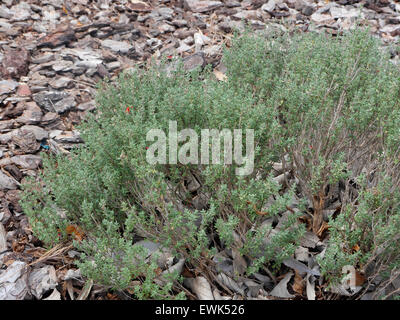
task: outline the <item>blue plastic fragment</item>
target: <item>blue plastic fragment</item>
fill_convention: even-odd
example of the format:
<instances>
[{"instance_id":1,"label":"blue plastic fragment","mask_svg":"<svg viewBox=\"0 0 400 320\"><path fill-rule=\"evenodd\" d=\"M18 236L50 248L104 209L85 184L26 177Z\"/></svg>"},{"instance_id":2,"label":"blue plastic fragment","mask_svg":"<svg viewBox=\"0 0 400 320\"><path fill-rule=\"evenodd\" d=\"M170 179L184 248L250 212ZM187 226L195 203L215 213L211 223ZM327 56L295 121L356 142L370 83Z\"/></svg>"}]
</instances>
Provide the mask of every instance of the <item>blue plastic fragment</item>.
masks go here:
<instances>
[{"instance_id":1,"label":"blue plastic fragment","mask_svg":"<svg viewBox=\"0 0 400 320\"><path fill-rule=\"evenodd\" d=\"M47 145L43 145L45 144L41 143L40 146L45 149L48 150L49 150L49 146Z\"/></svg>"}]
</instances>

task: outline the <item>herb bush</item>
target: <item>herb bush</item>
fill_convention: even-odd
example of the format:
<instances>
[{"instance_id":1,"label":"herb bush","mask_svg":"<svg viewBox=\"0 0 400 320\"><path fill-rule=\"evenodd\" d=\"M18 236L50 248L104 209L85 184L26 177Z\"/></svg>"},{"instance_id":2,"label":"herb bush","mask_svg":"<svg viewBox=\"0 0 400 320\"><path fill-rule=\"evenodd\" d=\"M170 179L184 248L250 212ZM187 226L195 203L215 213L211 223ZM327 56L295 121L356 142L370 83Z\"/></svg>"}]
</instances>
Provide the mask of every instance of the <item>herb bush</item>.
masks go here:
<instances>
[{"instance_id":1,"label":"herb bush","mask_svg":"<svg viewBox=\"0 0 400 320\"><path fill-rule=\"evenodd\" d=\"M341 213L329 222L330 238L324 258L319 261L324 275L334 282L344 264L360 267L370 261L377 263L376 252L386 274L398 269L399 253L397 230L400 217L398 206L400 198L392 187L394 165L389 166L397 156L399 125L399 72L381 49L379 42L361 30L335 38L326 35L302 34L275 36L247 34L236 38L222 58L227 68L227 81L217 81L209 68L185 73L181 65L174 71L168 73L158 66L123 74L113 83L105 82L99 87L96 111L79 127L85 144L65 156L44 156L44 172L24 186L23 207L37 236L50 246L68 238L68 226L78 226L86 236L73 242L83 253L78 263L83 273L98 282L119 289L130 288L137 298L184 298L179 273L171 273L160 281L159 254L149 258L145 247L134 243L144 239L155 242L178 259L183 259L187 268L206 277L212 283L219 283L212 258L223 249L231 250L235 260L245 259L246 269L236 268L234 276L250 275L261 267L279 268L281 262L293 254L307 226L297 218L304 214L312 216L311 230L317 234L323 226L323 212L333 201L342 201ZM167 133L170 120L177 121L178 130L190 127L200 135L200 129L254 129L254 169L250 175L236 176L237 164L149 164L146 160L146 151L150 144L145 138L149 129L160 129ZM271 228L262 223L287 211L289 207L288 222L271 236ZM273 163L281 161L288 174L281 185L274 176ZM333 192L338 184L344 185L345 198ZM368 173L375 172L374 183L369 182ZM361 248L355 254L351 249L356 243Z\"/></svg>"}]
</instances>

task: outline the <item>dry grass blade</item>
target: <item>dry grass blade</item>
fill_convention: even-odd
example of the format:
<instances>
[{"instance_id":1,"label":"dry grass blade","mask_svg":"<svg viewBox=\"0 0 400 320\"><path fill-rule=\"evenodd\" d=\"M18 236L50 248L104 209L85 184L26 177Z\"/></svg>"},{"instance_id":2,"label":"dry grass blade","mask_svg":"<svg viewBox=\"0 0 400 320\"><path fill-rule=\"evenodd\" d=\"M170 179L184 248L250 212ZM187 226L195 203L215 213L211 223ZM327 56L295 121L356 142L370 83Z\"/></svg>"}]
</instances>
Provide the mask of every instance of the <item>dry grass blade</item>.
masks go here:
<instances>
[{"instance_id":1,"label":"dry grass blade","mask_svg":"<svg viewBox=\"0 0 400 320\"><path fill-rule=\"evenodd\" d=\"M93 280L91 279L89 279L85 284L82 290L77 299L78 300L86 300L89 295L90 292L93 286Z\"/></svg>"},{"instance_id":2,"label":"dry grass blade","mask_svg":"<svg viewBox=\"0 0 400 320\"><path fill-rule=\"evenodd\" d=\"M41 262L47 261L47 260L55 258L62 255L63 254L69 250L73 248L73 247L74 246L70 245L65 246L65 245L60 243L46 252L37 260L29 264L31 266L35 265Z\"/></svg>"},{"instance_id":3,"label":"dry grass blade","mask_svg":"<svg viewBox=\"0 0 400 320\"><path fill-rule=\"evenodd\" d=\"M71 280L67 280L66 283L66 288L69 295L71 299L71 300L75 300L74 295L74 289L72 285L72 281Z\"/></svg>"}]
</instances>

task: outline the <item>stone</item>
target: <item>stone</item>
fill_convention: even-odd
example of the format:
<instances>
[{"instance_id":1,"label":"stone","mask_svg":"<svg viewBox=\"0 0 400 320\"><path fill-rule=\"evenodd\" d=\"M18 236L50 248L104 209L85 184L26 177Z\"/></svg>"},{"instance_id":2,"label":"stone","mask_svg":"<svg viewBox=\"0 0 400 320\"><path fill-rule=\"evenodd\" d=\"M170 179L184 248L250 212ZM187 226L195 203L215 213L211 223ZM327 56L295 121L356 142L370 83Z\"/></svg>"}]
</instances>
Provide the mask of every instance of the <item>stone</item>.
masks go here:
<instances>
[{"instance_id":1,"label":"stone","mask_svg":"<svg viewBox=\"0 0 400 320\"><path fill-rule=\"evenodd\" d=\"M161 33L162 34L170 32L174 32L175 31L175 27L166 23L162 23L157 26L158 29Z\"/></svg>"},{"instance_id":2,"label":"stone","mask_svg":"<svg viewBox=\"0 0 400 320\"><path fill-rule=\"evenodd\" d=\"M63 127L60 116L57 113L53 112L47 112L43 117L40 124L46 127L46 129L51 130L59 128L60 126Z\"/></svg>"},{"instance_id":3,"label":"stone","mask_svg":"<svg viewBox=\"0 0 400 320\"><path fill-rule=\"evenodd\" d=\"M40 108L35 102L32 101L25 104L25 108L27 108L22 112L24 113L15 120L19 123L20 123L32 125L33 124L37 124L41 121L43 114Z\"/></svg>"},{"instance_id":4,"label":"stone","mask_svg":"<svg viewBox=\"0 0 400 320\"><path fill-rule=\"evenodd\" d=\"M67 77L59 77L49 82L49 84L52 88L57 89L61 89L70 88L70 85L73 84L73 80Z\"/></svg>"},{"instance_id":5,"label":"stone","mask_svg":"<svg viewBox=\"0 0 400 320\"><path fill-rule=\"evenodd\" d=\"M12 119L10 120L6 120L0 121L0 132L8 131L13 128L14 128L15 122L16 121Z\"/></svg>"},{"instance_id":6,"label":"stone","mask_svg":"<svg viewBox=\"0 0 400 320\"><path fill-rule=\"evenodd\" d=\"M180 45L177 49L177 52L180 53L186 52L191 50L193 47L194 46L190 46L186 44L183 42L182 41Z\"/></svg>"},{"instance_id":7,"label":"stone","mask_svg":"<svg viewBox=\"0 0 400 320\"><path fill-rule=\"evenodd\" d=\"M218 55L222 52L222 48L221 45L213 45L206 48L205 48L203 52L204 52L206 56L210 57L214 57Z\"/></svg>"},{"instance_id":8,"label":"stone","mask_svg":"<svg viewBox=\"0 0 400 320\"><path fill-rule=\"evenodd\" d=\"M173 20L172 23L174 25L179 28L180 28L184 27L188 25L188 22L186 20L182 19L176 19L178 20Z\"/></svg>"},{"instance_id":9,"label":"stone","mask_svg":"<svg viewBox=\"0 0 400 320\"><path fill-rule=\"evenodd\" d=\"M27 20L31 17L32 13L31 9L29 4L25 2L20 2L20 3L12 7L10 11L14 14L13 15L11 19L11 21L15 21L18 22Z\"/></svg>"},{"instance_id":10,"label":"stone","mask_svg":"<svg viewBox=\"0 0 400 320\"><path fill-rule=\"evenodd\" d=\"M107 39L102 41L101 42L102 46L116 53L121 53L125 54L129 52L133 47L133 46L128 43L121 41L117 41L109 39Z\"/></svg>"},{"instance_id":11,"label":"stone","mask_svg":"<svg viewBox=\"0 0 400 320\"><path fill-rule=\"evenodd\" d=\"M76 108L77 110L82 111L90 111L95 109L95 102L96 101L92 100L84 103L79 104Z\"/></svg>"},{"instance_id":12,"label":"stone","mask_svg":"<svg viewBox=\"0 0 400 320\"><path fill-rule=\"evenodd\" d=\"M33 95L33 99L41 108L51 112L55 111L54 107L55 103L56 103L67 97L69 95L65 92L51 91L44 91L46 92L41 92Z\"/></svg>"},{"instance_id":13,"label":"stone","mask_svg":"<svg viewBox=\"0 0 400 320\"><path fill-rule=\"evenodd\" d=\"M223 6L223 3L219 1L198 0L184 0L184 6L188 9L192 11L192 12L201 13L207 12L221 7Z\"/></svg>"},{"instance_id":14,"label":"stone","mask_svg":"<svg viewBox=\"0 0 400 320\"><path fill-rule=\"evenodd\" d=\"M59 114L61 114L71 110L76 106L76 102L74 96L71 95L66 98L59 101L54 104L54 110Z\"/></svg>"},{"instance_id":15,"label":"stone","mask_svg":"<svg viewBox=\"0 0 400 320\"><path fill-rule=\"evenodd\" d=\"M20 167L23 169L27 169L34 170L38 168L41 165L42 161L41 157L36 155L19 155L11 158L11 162Z\"/></svg>"},{"instance_id":16,"label":"stone","mask_svg":"<svg viewBox=\"0 0 400 320\"><path fill-rule=\"evenodd\" d=\"M131 2L128 2L127 6L130 10L138 12L148 12L152 10L149 4L146 3L142 1L135 1Z\"/></svg>"},{"instance_id":17,"label":"stone","mask_svg":"<svg viewBox=\"0 0 400 320\"><path fill-rule=\"evenodd\" d=\"M22 76L26 76L28 72L29 59L30 59L29 53L24 47L19 49L6 51L1 63L0 68L0 75L4 78L11 78L18 79Z\"/></svg>"},{"instance_id":18,"label":"stone","mask_svg":"<svg viewBox=\"0 0 400 320\"><path fill-rule=\"evenodd\" d=\"M15 91L15 90L18 86L19 85L18 82L11 80L1 80L0 83L0 95L7 94L9 94Z\"/></svg>"},{"instance_id":19,"label":"stone","mask_svg":"<svg viewBox=\"0 0 400 320\"><path fill-rule=\"evenodd\" d=\"M275 10L276 4L275 0L269 0L269 1L261 6L261 9L264 11L269 12L273 12Z\"/></svg>"},{"instance_id":20,"label":"stone","mask_svg":"<svg viewBox=\"0 0 400 320\"><path fill-rule=\"evenodd\" d=\"M161 16L163 19L167 20L171 20L173 16L174 12L174 10L170 8L166 7L161 7L156 10L157 14Z\"/></svg>"},{"instance_id":21,"label":"stone","mask_svg":"<svg viewBox=\"0 0 400 320\"><path fill-rule=\"evenodd\" d=\"M49 9L51 10L43 10L43 20L45 21L56 22L56 20L60 18L60 13L54 10L54 8Z\"/></svg>"},{"instance_id":22,"label":"stone","mask_svg":"<svg viewBox=\"0 0 400 320\"><path fill-rule=\"evenodd\" d=\"M72 131L68 131L62 132L54 136L54 140L57 142L66 143L79 143L83 142L78 131L74 130Z\"/></svg>"},{"instance_id":23,"label":"stone","mask_svg":"<svg viewBox=\"0 0 400 320\"><path fill-rule=\"evenodd\" d=\"M332 7L330 8L330 12L331 16L335 19L340 18L356 18L356 17L360 16L360 12L358 9L354 8L348 10L342 7Z\"/></svg>"},{"instance_id":24,"label":"stone","mask_svg":"<svg viewBox=\"0 0 400 320\"><path fill-rule=\"evenodd\" d=\"M3 18L8 20L12 18L13 16L13 12L4 5L3 4L0 8L0 18Z\"/></svg>"},{"instance_id":25,"label":"stone","mask_svg":"<svg viewBox=\"0 0 400 320\"><path fill-rule=\"evenodd\" d=\"M37 141L41 141L44 139L48 138L48 132L44 129L40 127L32 125L25 125L19 128L25 132L32 132L34 135Z\"/></svg>"},{"instance_id":26,"label":"stone","mask_svg":"<svg viewBox=\"0 0 400 320\"><path fill-rule=\"evenodd\" d=\"M38 41L37 47L40 48L48 47L51 48L55 48L62 45L68 44L71 42L76 40L75 33L73 29L68 26L63 26L56 29L56 30L42 38L41 37Z\"/></svg>"},{"instance_id":27,"label":"stone","mask_svg":"<svg viewBox=\"0 0 400 320\"><path fill-rule=\"evenodd\" d=\"M111 62L107 64L107 68L109 71L113 71L119 69L121 67L121 63L118 61L113 61L115 62Z\"/></svg>"},{"instance_id":28,"label":"stone","mask_svg":"<svg viewBox=\"0 0 400 320\"><path fill-rule=\"evenodd\" d=\"M9 164L4 166L4 170L6 170L16 181L20 182L23 176L22 172L20 171L18 167L13 164Z\"/></svg>"},{"instance_id":29,"label":"stone","mask_svg":"<svg viewBox=\"0 0 400 320\"><path fill-rule=\"evenodd\" d=\"M319 24L334 22L334 21L331 16L327 14L323 14L316 12L310 16L311 20L317 23L321 23Z\"/></svg>"},{"instance_id":30,"label":"stone","mask_svg":"<svg viewBox=\"0 0 400 320\"><path fill-rule=\"evenodd\" d=\"M19 147L21 152L26 153L34 153L39 150L40 146L40 145L36 140L36 138L33 132L28 130L24 130L20 128L14 131L11 139L14 144Z\"/></svg>"},{"instance_id":31,"label":"stone","mask_svg":"<svg viewBox=\"0 0 400 320\"><path fill-rule=\"evenodd\" d=\"M62 60L60 61L56 61L52 66L52 68L55 72L59 73L60 72L68 72L72 70L74 65L72 61Z\"/></svg>"},{"instance_id":32,"label":"stone","mask_svg":"<svg viewBox=\"0 0 400 320\"><path fill-rule=\"evenodd\" d=\"M17 95L21 97L24 97L31 96L31 91L28 85L24 83L20 84L17 90Z\"/></svg>"},{"instance_id":33,"label":"stone","mask_svg":"<svg viewBox=\"0 0 400 320\"><path fill-rule=\"evenodd\" d=\"M205 67L206 63L205 59L204 54L203 52L199 52L192 55L188 56L183 59L183 65L185 70L187 71L191 71L195 69L200 67L201 68Z\"/></svg>"},{"instance_id":34,"label":"stone","mask_svg":"<svg viewBox=\"0 0 400 320\"><path fill-rule=\"evenodd\" d=\"M17 188L19 184L15 179L7 175L1 171L0 172L0 190L4 190L8 189L10 190L17 189Z\"/></svg>"},{"instance_id":35,"label":"stone","mask_svg":"<svg viewBox=\"0 0 400 320\"><path fill-rule=\"evenodd\" d=\"M306 5L302 8L301 13L306 16L310 16L314 13L315 9L312 6Z\"/></svg>"},{"instance_id":36,"label":"stone","mask_svg":"<svg viewBox=\"0 0 400 320\"><path fill-rule=\"evenodd\" d=\"M0 134L0 143L5 145L6 144L10 142L12 138L12 133L10 132L4 134Z\"/></svg>"},{"instance_id":37,"label":"stone","mask_svg":"<svg viewBox=\"0 0 400 320\"><path fill-rule=\"evenodd\" d=\"M31 62L35 64L43 64L54 60L55 59L55 55L51 53L46 53L42 55L31 59Z\"/></svg>"}]
</instances>

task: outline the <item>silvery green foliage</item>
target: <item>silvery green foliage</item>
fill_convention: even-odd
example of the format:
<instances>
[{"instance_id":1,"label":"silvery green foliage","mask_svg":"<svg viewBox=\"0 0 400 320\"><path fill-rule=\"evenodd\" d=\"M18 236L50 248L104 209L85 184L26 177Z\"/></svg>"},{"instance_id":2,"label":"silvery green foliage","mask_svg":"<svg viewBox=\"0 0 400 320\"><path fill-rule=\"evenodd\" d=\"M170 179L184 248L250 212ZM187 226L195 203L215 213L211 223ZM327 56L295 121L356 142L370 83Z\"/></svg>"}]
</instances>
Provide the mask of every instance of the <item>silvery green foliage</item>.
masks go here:
<instances>
[{"instance_id":1,"label":"silvery green foliage","mask_svg":"<svg viewBox=\"0 0 400 320\"><path fill-rule=\"evenodd\" d=\"M177 292L178 275L172 276L166 286L157 285L157 258L148 258L143 248L133 244L142 238L158 243L212 280L215 274L211 257L223 248L235 248L250 261L247 272L252 273L264 265L277 267L286 258L292 255L305 228L305 224L295 223L303 208L290 216L289 222L265 244L267 229L260 226L265 217L259 214L266 203L273 202L268 209L268 218L285 212L295 193L320 203L330 185L350 182L369 162L386 161L388 156L395 158L398 147L399 121L399 72L381 52L378 43L365 32L358 31L338 38L313 34L272 37L248 35L235 39L232 47L225 52L224 62L227 67L227 81L217 81L209 69L187 73L180 69L167 73L157 66L122 74L115 83L104 83L100 86L97 99L98 108L80 128L85 145L73 151L69 156L46 157L40 183L34 182L25 185L23 207L37 236L49 245L67 238L66 227L74 223L84 230L86 238L75 245L84 252L80 265L84 274L97 281L118 289L129 288L135 278L143 282L133 288L137 298L182 298ZM241 178L235 174L236 165L150 165L146 160L146 133L151 129L160 129L167 133L169 120L177 121L178 129L192 128L198 133L203 129L254 129L255 141L254 172ZM348 230L353 240L333 230L325 261L321 262L325 274L337 274L338 266L344 263L362 263L368 256L372 240L359 237L373 227L372 222L362 222L355 230L346 228L347 218L357 216L366 218L370 212L382 212L380 228L376 229L378 239L393 235L394 229L384 228L385 222L398 220L398 214L391 205L377 211L370 206L368 184L358 195L362 207L344 208L336 221L330 221L334 228ZM272 162L283 160L285 155L289 156L286 162L299 183L284 190L272 178ZM356 257L343 250L342 240L348 245L361 240L367 243ZM189 188L194 179L199 183L199 187ZM385 214L389 209L394 219Z\"/></svg>"}]
</instances>

